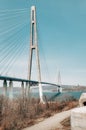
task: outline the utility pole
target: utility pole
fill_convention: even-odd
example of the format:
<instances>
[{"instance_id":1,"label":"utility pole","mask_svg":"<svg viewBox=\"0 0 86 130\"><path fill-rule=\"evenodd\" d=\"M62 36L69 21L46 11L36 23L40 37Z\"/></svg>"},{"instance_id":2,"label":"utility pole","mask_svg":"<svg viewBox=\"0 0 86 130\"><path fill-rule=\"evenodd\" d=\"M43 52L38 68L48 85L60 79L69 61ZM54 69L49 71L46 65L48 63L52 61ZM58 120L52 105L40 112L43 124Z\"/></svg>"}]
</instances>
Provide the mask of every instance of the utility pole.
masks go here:
<instances>
[{"instance_id":1,"label":"utility pole","mask_svg":"<svg viewBox=\"0 0 86 130\"><path fill-rule=\"evenodd\" d=\"M37 33L36 18L36 8L37 7L33 6L31 8L31 21L30 36L30 46L29 59L28 74L28 79L31 80L31 77L32 65L33 51L35 51L36 57L37 71L38 75L39 89L40 102L43 102L43 94L42 90L41 77L40 65L39 58L38 42L37 37Z\"/></svg>"}]
</instances>

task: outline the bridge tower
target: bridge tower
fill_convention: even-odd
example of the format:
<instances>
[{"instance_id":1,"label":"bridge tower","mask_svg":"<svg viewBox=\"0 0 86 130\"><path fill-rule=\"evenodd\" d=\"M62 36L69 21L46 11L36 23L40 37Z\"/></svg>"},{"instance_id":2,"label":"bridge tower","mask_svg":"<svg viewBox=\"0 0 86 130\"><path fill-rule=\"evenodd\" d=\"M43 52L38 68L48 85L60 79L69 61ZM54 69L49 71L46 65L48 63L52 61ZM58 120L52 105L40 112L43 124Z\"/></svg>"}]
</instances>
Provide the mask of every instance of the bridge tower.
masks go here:
<instances>
[{"instance_id":1,"label":"bridge tower","mask_svg":"<svg viewBox=\"0 0 86 130\"><path fill-rule=\"evenodd\" d=\"M58 75L58 84L60 87L61 83L61 75L59 70Z\"/></svg>"},{"instance_id":2,"label":"bridge tower","mask_svg":"<svg viewBox=\"0 0 86 130\"><path fill-rule=\"evenodd\" d=\"M31 75L32 65L33 51L35 51L36 57L37 70L38 74L39 89L40 102L43 102L43 94L42 90L41 77L40 65L39 58L38 42L37 39L37 34L36 19L36 8L37 7L33 6L31 8L31 21L30 36L30 49L29 58L28 73L28 79L31 80Z\"/></svg>"},{"instance_id":3,"label":"bridge tower","mask_svg":"<svg viewBox=\"0 0 86 130\"><path fill-rule=\"evenodd\" d=\"M58 92L62 92L62 89L61 84L62 86L61 82L61 78L60 71L58 73L58 83L59 87L58 88Z\"/></svg>"}]
</instances>

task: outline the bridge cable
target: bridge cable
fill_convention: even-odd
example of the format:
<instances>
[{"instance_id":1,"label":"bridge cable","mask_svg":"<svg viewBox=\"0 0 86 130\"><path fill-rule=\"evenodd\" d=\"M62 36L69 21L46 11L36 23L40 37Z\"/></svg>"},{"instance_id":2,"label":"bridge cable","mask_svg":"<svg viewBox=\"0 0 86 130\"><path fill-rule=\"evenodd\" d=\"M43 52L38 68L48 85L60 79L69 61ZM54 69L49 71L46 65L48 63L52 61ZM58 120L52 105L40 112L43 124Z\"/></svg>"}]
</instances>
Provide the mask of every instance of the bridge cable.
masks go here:
<instances>
[{"instance_id":1,"label":"bridge cable","mask_svg":"<svg viewBox=\"0 0 86 130\"><path fill-rule=\"evenodd\" d=\"M14 26L14 28L13 28L13 24L11 29L11 31L13 31L13 32L10 33L9 34L7 33L5 34L5 38L7 34L7 39L9 37L9 39L12 38L10 36L12 36L12 33L14 35L15 33L14 33L14 30L19 30L22 26L25 25L25 23L27 24L27 21L20 25L20 24L16 24L17 25L17 27ZM2 40L0 40L0 42L3 41L3 39ZM14 29L12 30L12 28ZM4 48L6 48L6 46ZM7 31L7 30L6 31ZM4 33L4 32L3 32ZM3 37L2 38L3 38ZM5 40L5 39L4 39ZM3 45L3 44L2 45ZM1 48L1 47L0 47ZM0 51L1 51L1 50Z\"/></svg>"},{"instance_id":2,"label":"bridge cable","mask_svg":"<svg viewBox=\"0 0 86 130\"><path fill-rule=\"evenodd\" d=\"M6 44L1 47L0 52L3 53L6 52L7 49L9 51L8 48L10 48L10 51L13 48L13 46L15 46L15 44L14 43L12 44L12 40L15 41L16 37L18 37L18 35L16 35L16 37L11 37L11 41L9 41L9 46L6 47ZM18 33L22 28L19 29L15 34L18 34ZM26 24L23 24L23 29ZM4 54L7 55L7 54ZM22 27L22 26L21 26ZM13 34L14 35L14 34ZM10 38L10 37L9 37ZM9 40L9 39L8 39Z\"/></svg>"},{"instance_id":3,"label":"bridge cable","mask_svg":"<svg viewBox=\"0 0 86 130\"><path fill-rule=\"evenodd\" d=\"M10 66L6 72L7 74L9 70L9 73L13 67L15 62L17 58L25 53L24 51L28 49L24 47L24 48L23 50L23 46L19 52L18 54L17 52L17 57L15 57L10 65L11 67Z\"/></svg>"},{"instance_id":4,"label":"bridge cable","mask_svg":"<svg viewBox=\"0 0 86 130\"><path fill-rule=\"evenodd\" d=\"M18 53L20 50L21 48L22 50L23 46L20 46L20 49L19 46L17 43L16 50L16 52L14 49L13 54L11 57L8 61L5 68L6 70L8 65L9 66L13 59ZM3 71L0 73L3 74ZM20 44L22 45L24 44ZM23 39L23 38L22 37L22 39ZM19 38L19 40L20 40L20 39ZM15 54L16 54L16 55L15 56Z\"/></svg>"},{"instance_id":5,"label":"bridge cable","mask_svg":"<svg viewBox=\"0 0 86 130\"><path fill-rule=\"evenodd\" d=\"M7 64L8 66L13 64L14 63L13 60L15 61L15 57L16 59L15 55L13 55L11 58L10 57L8 61L8 57L4 59L4 60ZM13 27L9 29L2 33L0 33L1 36L5 34L9 34L7 33L10 32L15 31L13 30L23 25L21 24L20 24L15 27L11 26ZM20 50L19 52L20 47L19 49L17 48L15 49L17 50L13 53L16 54L20 54ZM15 46L11 46L13 44L10 42L11 43L10 46L11 47L15 47ZM23 45L22 43L21 50L22 50L23 46ZM6 20L7 18L8 17L3 18ZM15 18L17 16L16 14ZM4 56L9 56L7 55L6 55ZM8 69L7 66L6 69ZM17 45L16 48L17 47L18 47ZM12 35L11 34L11 36L12 36ZM18 42L18 41L17 40L17 42ZM9 48L8 47L8 49L9 49ZM11 49L12 49L13 48L11 48ZM5 49L4 48L4 50L5 50ZM8 52L8 54L9 54L9 53ZM13 57L14 57L14 58L13 59ZM7 59L7 62L6 61ZM9 61L10 60L10 63ZM22 51L21 51L21 52L22 52Z\"/></svg>"},{"instance_id":6,"label":"bridge cable","mask_svg":"<svg viewBox=\"0 0 86 130\"><path fill-rule=\"evenodd\" d=\"M38 42L39 40L38 44L39 43L40 41L40 43L39 46L40 44L39 48L40 47L39 53L41 49L41 54L42 52L41 56L42 55L44 60L44 64L42 65L45 65L46 69L43 70L45 70L47 75L49 79L51 79L50 74L48 68L46 59L43 47L42 42L41 43L40 40L41 42L41 38L39 34L40 34L38 30L39 30L39 26L37 30L38 36ZM37 23L37 25L38 25L38 24Z\"/></svg>"},{"instance_id":7,"label":"bridge cable","mask_svg":"<svg viewBox=\"0 0 86 130\"><path fill-rule=\"evenodd\" d=\"M14 59L15 55L14 55L13 59ZM6 60L5 60L6 63ZM7 59L7 60L9 60ZM19 47L18 47L19 48ZM8 62L8 61L7 62Z\"/></svg>"},{"instance_id":8,"label":"bridge cable","mask_svg":"<svg viewBox=\"0 0 86 130\"><path fill-rule=\"evenodd\" d=\"M18 51L17 49L16 56L14 54L14 57L12 57L6 69L8 70L4 73L8 73L8 71L10 71L12 69L13 65L16 60L20 55L20 53L21 55L23 50L24 52L23 46L23 44L19 49ZM23 42L22 41L22 43L23 43Z\"/></svg>"},{"instance_id":9,"label":"bridge cable","mask_svg":"<svg viewBox=\"0 0 86 130\"><path fill-rule=\"evenodd\" d=\"M14 39L13 42L10 43L12 44L12 47L15 47L15 44L13 44L17 42L17 39L21 40L19 38L21 38L21 35L20 35L20 37L18 37L18 35L16 35L17 37L13 37ZM21 30L25 28L23 27ZM8 50L8 53L9 53L9 50ZM21 34L21 33L18 33ZM7 53L6 56L7 56ZM8 49L10 49L8 48ZM11 49L12 50L12 48ZM22 34L23 35L23 34ZM14 45L14 46L13 45ZM11 47L11 46L10 47ZM3 59L2 60L3 60Z\"/></svg>"},{"instance_id":10,"label":"bridge cable","mask_svg":"<svg viewBox=\"0 0 86 130\"><path fill-rule=\"evenodd\" d=\"M12 44L11 42L12 46L10 46L9 50L8 50L6 54L5 52L4 58L2 55L3 59L1 61L0 59L0 64L3 62L10 53L11 50L12 52L12 50L15 46L14 42L17 41L18 38L19 39L19 37L17 37L17 39L16 38L13 42ZM21 38L21 37L20 36L20 38ZM16 44L17 44L17 43L16 42Z\"/></svg>"},{"instance_id":11,"label":"bridge cable","mask_svg":"<svg viewBox=\"0 0 86 130\"><path fill-rule=\"evenodd\" d=\"M1 10L0 8L0 12L4 12L2 13L7 12L5 13L9 12L13 12L24 11L26 10L27 12L28 8L22 8L20 9L3 9Z\"/></svg>"}]
</instances>

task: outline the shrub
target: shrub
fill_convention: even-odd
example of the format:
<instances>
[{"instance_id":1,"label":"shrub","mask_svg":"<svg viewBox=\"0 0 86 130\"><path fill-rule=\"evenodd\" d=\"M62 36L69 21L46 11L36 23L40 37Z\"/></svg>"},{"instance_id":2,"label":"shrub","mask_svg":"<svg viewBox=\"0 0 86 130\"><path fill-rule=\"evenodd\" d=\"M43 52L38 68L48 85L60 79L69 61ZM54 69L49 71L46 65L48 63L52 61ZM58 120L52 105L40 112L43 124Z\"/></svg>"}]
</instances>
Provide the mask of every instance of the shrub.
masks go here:
<instances>
[{"instance_id":1,"label":"shrub","mask_svg":"<svg viewBox=\"0 0 86 130\"><path fill-rule=\"evenodd\" d=\"M30 99L24 96L25 97L21 97L11 100L8 98L1 96L0 97L0 126L1 130L21 130L23 128L34 124L36 119L42 117L46 118L51 116L52 114L52 113L56 112L60 112L60 111L64 110L65 106L69 107L68 108L68 109L72 108L77 105L77 104L74 99L72 97L71 102L69 101L64 101L60 103L61 102L48 102L46 98L46 103L44 104L40 103L39 100L40 99ZM74 101L72 101L73 99Z\"/></svg>"}]
</instances>

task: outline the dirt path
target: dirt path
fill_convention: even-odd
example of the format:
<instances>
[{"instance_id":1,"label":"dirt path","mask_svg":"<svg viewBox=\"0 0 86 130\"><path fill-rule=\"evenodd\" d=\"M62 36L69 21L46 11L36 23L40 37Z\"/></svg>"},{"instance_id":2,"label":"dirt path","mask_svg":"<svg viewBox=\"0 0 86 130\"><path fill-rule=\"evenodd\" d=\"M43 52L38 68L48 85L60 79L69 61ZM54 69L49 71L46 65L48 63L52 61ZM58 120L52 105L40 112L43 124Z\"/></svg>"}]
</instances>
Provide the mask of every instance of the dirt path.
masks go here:
<instances>
[{"instance_id":1,"label":"dirt path","mask_svg":"<svg viewBox=\"0 0 86 130\"><path fill-rule=\"evenodd\" d=\"M23 129L24 130L54 130L56 128L61 128L62 127L60 123L62 121L66 118L70 116L70 111L72 110L67 110L69 111L66 111L56 114L53 116L49 118L48 118L41 122L30 127Z\"/></svg>"}]
</instances>

